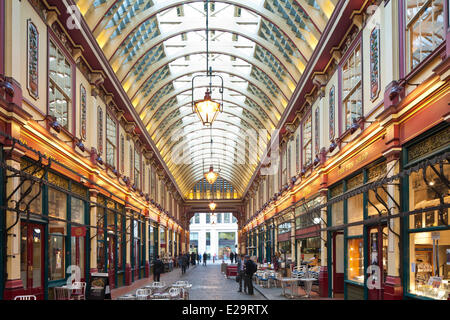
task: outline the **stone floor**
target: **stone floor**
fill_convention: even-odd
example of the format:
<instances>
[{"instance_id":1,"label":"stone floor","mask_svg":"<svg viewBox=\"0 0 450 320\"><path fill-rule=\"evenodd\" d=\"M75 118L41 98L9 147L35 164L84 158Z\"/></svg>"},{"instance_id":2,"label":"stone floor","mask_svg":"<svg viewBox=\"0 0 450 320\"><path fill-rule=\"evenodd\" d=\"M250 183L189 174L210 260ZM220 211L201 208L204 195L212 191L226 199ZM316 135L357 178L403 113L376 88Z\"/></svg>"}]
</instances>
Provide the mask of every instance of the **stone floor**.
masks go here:
<instances>
[{"instance_id":1,"label":"stone floor","mask_svg":"<svg viewBox=\"0 0 450 320\"><path fill-rule=\"evenodd\" d=\"M238 286L233 276L228 279L220 271L221 262L209 263L205 266L201 265L191 266L183 276L180 268L175 268L172 272L161 274L160 280L170 284L178 280L185 280L191 283L192 287L190 291L190 300L265 300L266 298L259 292L256 289L253 296L237 292ZM138 280L130 286L118 288L112 290L112 299L116 299L122 295L135 293L136 290L153 282L152 276L150 278Z\"/></svg>"}]
</instances>

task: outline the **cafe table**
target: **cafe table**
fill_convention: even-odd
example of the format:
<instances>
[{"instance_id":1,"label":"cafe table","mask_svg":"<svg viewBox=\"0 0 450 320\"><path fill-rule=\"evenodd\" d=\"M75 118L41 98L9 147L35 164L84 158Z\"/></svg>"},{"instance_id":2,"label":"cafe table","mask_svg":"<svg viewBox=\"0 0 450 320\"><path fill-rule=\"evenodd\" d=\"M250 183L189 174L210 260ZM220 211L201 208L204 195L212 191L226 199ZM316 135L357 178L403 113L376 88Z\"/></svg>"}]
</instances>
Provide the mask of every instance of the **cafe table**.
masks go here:
<instances>
[{"instance_id":1,"label":"cafe table","mask_svg":"<svg viewBox=\"0 0 450 320\"><path fill-rule=\"evenodd\" d=\"M282 295L285 296L286 296L286 292L285 291L287 284L291 283L290 284L291 290L291 295L288 297L293 298L295 297L294 292L294 287L297 288L298 278L282 278L280 280L282 284L283 291Z\"/></svg>"},{"instance_id":2,"label":"cafe table","mask_svg":"<svg viewBox=\"0 0 450 320\"><path fill-rule=\"evenodd\" d=\"M305 283L305 287L306 297L309 298L310 298L310 294L312 289L312 283L318 279L312 278L301 278L297 280L304 282Z\"/></svg>"}]
</instances>

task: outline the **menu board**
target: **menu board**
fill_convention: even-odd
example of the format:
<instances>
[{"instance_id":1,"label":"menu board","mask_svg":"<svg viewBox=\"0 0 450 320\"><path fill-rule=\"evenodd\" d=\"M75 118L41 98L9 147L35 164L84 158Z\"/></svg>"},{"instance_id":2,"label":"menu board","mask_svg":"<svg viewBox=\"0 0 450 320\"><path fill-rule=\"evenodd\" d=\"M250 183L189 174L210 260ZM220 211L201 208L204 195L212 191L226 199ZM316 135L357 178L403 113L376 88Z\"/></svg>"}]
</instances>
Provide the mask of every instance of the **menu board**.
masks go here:
<instances>
[{"instance_id":1,"label":"menu board","mask_svg":"<svg viewBox=\"0 0 450 320\"><path fill-rule=\"evenodd\" d=\"M87 300L100 300L111 299L111 295L109 282L109 278L107 273L92 273L90 279L89 285L87 289L88 294L87 295Z\"/></svg>"}]
</instances>

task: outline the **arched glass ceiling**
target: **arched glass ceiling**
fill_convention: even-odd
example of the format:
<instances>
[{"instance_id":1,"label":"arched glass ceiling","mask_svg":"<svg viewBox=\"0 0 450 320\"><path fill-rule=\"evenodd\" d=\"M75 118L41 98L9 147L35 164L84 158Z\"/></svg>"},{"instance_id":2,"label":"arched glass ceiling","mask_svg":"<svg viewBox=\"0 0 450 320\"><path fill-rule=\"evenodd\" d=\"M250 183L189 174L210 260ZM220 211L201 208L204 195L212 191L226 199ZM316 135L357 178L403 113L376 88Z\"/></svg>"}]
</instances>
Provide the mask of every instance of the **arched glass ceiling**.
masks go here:
<instances>
[{"instance_id":1,"label":"arched glass ceiling","mask_svg":"<svg viewBox=\"0 0 450 320\"><path fill-rule=\"evenodd\" d=\"M224 77L224 112L219 115L211 130L203 127L191 108L191 81L193 76L206 73L205 13L203 0L77 0L77 5L150 134L182 192L186 198L211 164L221 168L221 176L230 183L239 195L243 194L266 147L272 129L276 127L336 5L337 0L234 0L210 1L209 15L210 63L214 73ZM206 78L196 78L193 100L201 99L209 83ZM213 99L219 99L219 83L213 81ZM257 133L262 138L258 144ZM211 156L211 135L213 142Z\"/></svg>"}]
</instances>

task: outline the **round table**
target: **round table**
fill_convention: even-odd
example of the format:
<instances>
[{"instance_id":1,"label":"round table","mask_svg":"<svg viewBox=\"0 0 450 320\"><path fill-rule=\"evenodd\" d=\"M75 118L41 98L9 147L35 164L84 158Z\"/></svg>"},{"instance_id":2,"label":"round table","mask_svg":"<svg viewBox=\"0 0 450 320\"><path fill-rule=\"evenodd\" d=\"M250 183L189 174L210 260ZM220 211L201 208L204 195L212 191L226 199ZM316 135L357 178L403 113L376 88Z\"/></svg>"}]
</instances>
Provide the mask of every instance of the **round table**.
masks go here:
<instances>
[{"instance_id":1,"label":"round table","mask_svg":"<svg viewBox=\"0 0 450 320\"><path fill-rule=\"evenodd\" d=\"M283 278L279 280L282 282L283 291L283 293L282 295L286 296L285 289L285 285L283 285L283 283L292 283L291 286L291 293L290 298L294 298L294 287L296 287L299 279L297 278Z\"/></svg>"},{"instance_id":2,"label":"round table","mask_svg":"<svg viewBox=\"0 0 450 320\"><path fill-rule=\"evenodd\" d=\"M313 278L300 278L299 281L301 281L305 282L305 287L306 297L309 298L310 298L310 294L312 289L312 285L314 281L317 281L317 279Z\"/></svg>"}]
</instances>

